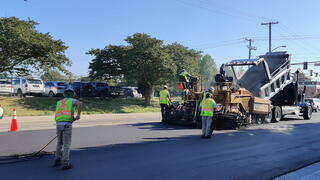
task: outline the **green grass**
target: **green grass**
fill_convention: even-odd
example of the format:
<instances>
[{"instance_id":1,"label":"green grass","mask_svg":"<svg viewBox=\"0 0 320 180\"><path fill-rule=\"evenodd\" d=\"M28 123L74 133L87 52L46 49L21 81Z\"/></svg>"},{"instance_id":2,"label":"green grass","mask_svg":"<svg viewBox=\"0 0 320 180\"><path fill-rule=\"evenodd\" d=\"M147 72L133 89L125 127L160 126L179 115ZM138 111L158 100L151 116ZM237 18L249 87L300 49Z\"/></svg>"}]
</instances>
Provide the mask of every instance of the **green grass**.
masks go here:
<instances>
[{"instance_id":1,"label":"green grass","mask_svg":"<svg viewBox=\"0 0 320 180\"><path fill-rule=\"evenodd\" d=\"M144 102L144 99L102 99L86 98L81 100L83 103L83 114L92 114L115 113L127 113L150 112L156 112L160 111L160 107L157 99L153 100L151 105L147 106ZM49 115L53 115L55 110L56 102L62 98L35 97L22 98L12 97L0 97L0 104L4 110L6 116L10 116L12 113L12 109L15 108L18 116L32 116Z\"/></svg>"}]
</instances>

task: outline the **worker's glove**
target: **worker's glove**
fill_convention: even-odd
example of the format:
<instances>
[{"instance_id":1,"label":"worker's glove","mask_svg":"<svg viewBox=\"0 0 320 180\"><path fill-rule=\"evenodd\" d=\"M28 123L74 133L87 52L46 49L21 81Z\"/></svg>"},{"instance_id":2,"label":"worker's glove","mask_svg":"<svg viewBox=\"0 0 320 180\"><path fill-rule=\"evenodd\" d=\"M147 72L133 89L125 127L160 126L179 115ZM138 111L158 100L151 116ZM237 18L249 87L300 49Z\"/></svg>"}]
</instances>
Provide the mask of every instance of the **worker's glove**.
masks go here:
<instances>
[{"instance_id":1,"label":"worker's glove","mask_svg":"<svg viewBox=\"0 0 320 180\"><path fill-rule=\"evenodd\" d=\"M80 115L77 115L75 118L75 120L79 120L80 119Z\"/></svg>"}]
</instances>

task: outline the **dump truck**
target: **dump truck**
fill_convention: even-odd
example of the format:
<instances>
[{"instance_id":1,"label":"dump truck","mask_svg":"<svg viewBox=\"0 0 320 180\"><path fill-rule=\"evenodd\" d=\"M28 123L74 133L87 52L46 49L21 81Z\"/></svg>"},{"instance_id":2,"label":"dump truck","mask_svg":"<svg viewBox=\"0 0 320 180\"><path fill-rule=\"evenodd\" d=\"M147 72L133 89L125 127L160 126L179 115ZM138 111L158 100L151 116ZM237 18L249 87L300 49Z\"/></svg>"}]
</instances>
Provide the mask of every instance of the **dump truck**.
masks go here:
<instances>
[{"instance_id":1,"label":"dump truck","mask_svg":"<svg viewBox=\"0 0 320 180\"><path fill-rule=\"evenodd\" d=\"M279 52L269 52L264 55L259 56L257 59L248 59L234 60L224 65L231 68L237 85L251 92L255 96L266 100L270 100L272 106L271 117L273 122L277 122L284 118L287 115L294 115L301 116L305 119L310 119L312 115L312 108L309 103L304 101L304 96L306 88L305 86L303 90L299 90L298 85L300 71L297 71L291 74L291 55L284 51ZM246 66L248 69L240 68ZM294 81L294 76L296 77Z\"/></svg>"},{"instance_id":2,"label":"dump truck","mask_svg":"<svg viewBox=\"0 0 320 180\"><path fill-rule=\"evenodd\" d=\"M212 84L215 89L213 95L218 107L213 118L213 123L215 128L234 129L256 123L259 124L263 123L278 122L286 116L294 114L299 116L303 116L304 119L310 119L312 115L312 109L310 105L304 101L304 91L299 92L298 85L298 80L294 81L292 76L296 75L298 77L298 70L294 75L291 74L290 55L285 52L275 52L262 55L255 59L241 59L233 60L223 65L220 69L220 73L215 76L215 82ZM201 125L201 119L198 107L203 98L204 92L200 84L199 78L193 78L189 83L188 89L184 89L182 95L183 102L173 102L170 106L166 123L182 124L187 125ZM229 69L229 74L224 73Z\"/></svg>"}]
</instances>

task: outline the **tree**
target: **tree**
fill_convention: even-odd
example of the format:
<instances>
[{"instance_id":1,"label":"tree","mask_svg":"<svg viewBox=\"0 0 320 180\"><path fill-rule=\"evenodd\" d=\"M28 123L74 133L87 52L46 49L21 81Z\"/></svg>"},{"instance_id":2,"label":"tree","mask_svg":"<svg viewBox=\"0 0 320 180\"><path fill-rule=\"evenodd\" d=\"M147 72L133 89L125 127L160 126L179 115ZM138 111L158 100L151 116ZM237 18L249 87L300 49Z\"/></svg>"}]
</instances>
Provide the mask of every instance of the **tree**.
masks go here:
<instances>
[{"instance_id":1,"label":"tree","mask_svg":"<svg viewBox=\"0 0 320 180\"><path fill-rule=\"evenodd\" d=\"M214 75L217 74L217 67L215 62L212 57L208 54L206 54L206 55L202 57L200 64L200 73L202 77L204 82L212 81L214 79Z\"/></svg>"},{"instance_id":2,"label":"tree","mask_svg":"<svg viewBox=\"0 0 320 180\"><path fill-rule=\"evenodd\" d=\"M63 74L57 70L53 69L55 70L48 70L43 74L40 76L42 80L47 81L60 81L71 82L77 79L77 77L71 73L65 74Z\"/></svg>"},{"instance_id":3,"label":"tree","mask_svg":"<svg viewBox=\"0 0 320 180\"><path fill-rule=\"evenodd\" d=\"M97 49L89 51L88 53L95 56L89 66L90 72L90 77L105 79L110 77L123 75L126 80L132 81L136 81L140 92L144 95L146 104L150 104L155 85L161 85L167 83L176 73L176 65L171 56L168 52L162 41L143 33L137 33L126 38L125 41L129 44L126 46L112 46L110 45L101 50Z\"/></svg>"},{"instance_id":4,"label":"tree","mask_svg":"<svg viewBox=\"0 0 320 180\"><path fill-rule=\"evenodd\" d=\"M200 69L199 65L202 55L201 56L201 51L197 51L193 49L189 49L189 48L177 43L172 43L174 44L167 45L166 48L176 64L177 68L177 78L182 71L184 69L192 75L194 76L198 76L200 73Z\"/></svg>"},{"instance_id":5,"label":"tree","mask_svg":"<svg viewBox=\"0 0 320 180\"><path fill-rule=\"evenodd\" d=\"M90 72L89 73L89 78L93 80L108 80L113 79L114 76L120 76L124 74L121 67L120 66L121 60L125 55L125 51L124 47L120 46L114 46L111 45L107 46L103 49L92 49L85 54L87 54L95 56L95 57L89 65Z\"/></svg>"},{"instance_id":6,"label":"tree","mask_svg":"<svg viewBox=\"0 0 320 180\"><path fill-rule=\"evenodd\" d=\"M0 18L0 73L4 72L17 73L28 73L30 69L39 70L47 70L53 68L55 68L63 72L68 73L68 71L64 68L71 65L71 61L65 56L64 52L68 47L60 40L54 40L49 33L41 33L36 30L35 27L38 23L32 20L24 21L14 17L9 18Z\"/></svg>"}]
</instances>

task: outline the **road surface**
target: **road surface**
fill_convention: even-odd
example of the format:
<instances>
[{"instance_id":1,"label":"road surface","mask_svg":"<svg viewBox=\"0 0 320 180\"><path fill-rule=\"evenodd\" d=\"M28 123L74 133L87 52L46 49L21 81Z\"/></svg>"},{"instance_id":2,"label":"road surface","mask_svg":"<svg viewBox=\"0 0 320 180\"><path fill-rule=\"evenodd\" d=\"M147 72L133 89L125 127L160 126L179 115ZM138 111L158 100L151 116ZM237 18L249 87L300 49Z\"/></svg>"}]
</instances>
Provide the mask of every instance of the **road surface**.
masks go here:
<instances>
[{"instance_id":1,"label":"road surface","mask_svg":"<svg viewBox=\"0 0 320 180\"><path fill-rule=\"evenodd\" d=\"M294 120L255 126L246 129L234 131L215 131L213 139L200 139L200 130L183 128L178 126L164 125L157 122L151 122L115 125L101 125L93 127L80 127L74 129L71 160L74 165L74 169L67 171L62 171L58 168L51 167L53 160L53 155L22 162L5 164L0 162L0 170L1 178L6 179L80 179L146 179L151 180L180 179L270 179L304 166L320 159L320 114L314 114L312 120ZM0 133L1 149L15 141L21 144L15 147L19 150L25 149L30 144L41 141L41 143L28 150L32 152L53 136L54 129L49 130L25 131L14 133ZM54 145L50 145L46 151L54 150Z\"/></svg>"}]
</instances>

